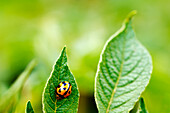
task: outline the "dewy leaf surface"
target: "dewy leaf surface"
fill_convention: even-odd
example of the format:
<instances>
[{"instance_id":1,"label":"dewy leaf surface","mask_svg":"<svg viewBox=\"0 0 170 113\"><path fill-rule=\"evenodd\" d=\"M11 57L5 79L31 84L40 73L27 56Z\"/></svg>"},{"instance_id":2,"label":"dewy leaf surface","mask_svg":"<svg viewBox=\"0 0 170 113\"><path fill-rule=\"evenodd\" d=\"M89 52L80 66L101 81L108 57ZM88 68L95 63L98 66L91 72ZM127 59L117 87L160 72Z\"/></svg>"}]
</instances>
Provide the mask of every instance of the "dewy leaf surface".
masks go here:
<instances>
[{"instance_id":1,"label":"dewy leaf surface","mask_svg":"<svg viewBox=\"0 0 170 113\"><path fill-rule=\"evenodd\" d=\"M27 104L26 109L26 113L34 113L34 110L33 109L30 101L28 101Z\"/></svg>"},{"instance_id":2,"label":"dewy leaf surface","mask_svg":"<svg viewBox=\"0 0 170 113\"><path fill-rule=\"evenodd\" d=\"M125 21L121 29L108 40L101 54L97 72L95 80L95 98L97 106L98 109L100 113L128 113L133 107L149 82L152 70L152 64L151 57L148 52L139 42L135 37L135 34L133 30L131 25L132 21L132 17L137 13L133 11L130 14Z\"/></svg>"},{"instance_id":3,"label":"dewy leaf surface","mask_svg":"<svg viewBox=\"0 0 170 113\"><path fill-rule=\"evenodd\" d=\"M53 68L51 75L48 80L43 93L43 111L46 113L75 113L79 110L78 109L79 93L77 85L73 75L69 69L67 65L66 47L64 47L61 53L61 54ZM70 82L72 86L72 90L71 94L67 98L59 100L56 99L56 88L60 82L65 81L66 81Z\"/></svg>"}]
</instances>

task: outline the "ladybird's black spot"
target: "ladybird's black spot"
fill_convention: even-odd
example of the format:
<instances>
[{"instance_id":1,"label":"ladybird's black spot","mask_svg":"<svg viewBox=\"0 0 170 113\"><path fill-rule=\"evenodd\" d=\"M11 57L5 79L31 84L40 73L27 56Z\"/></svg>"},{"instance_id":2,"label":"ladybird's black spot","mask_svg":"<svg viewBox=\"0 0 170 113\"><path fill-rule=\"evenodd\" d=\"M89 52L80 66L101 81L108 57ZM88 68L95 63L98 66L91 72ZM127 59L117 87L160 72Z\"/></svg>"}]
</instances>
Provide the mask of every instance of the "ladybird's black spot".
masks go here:
<instances>
[{"instance_id":1,"label":"ladybird's black spot","mask_svg":"<svg viewBox=\"0 0 170 113\"><path fill-rule=\"evenodd\" d=\"M65 82L66 81L61 82L64 84Z\"/></svg>"},{"instance_id":2,"label":"ladybird's black spot","mask_svg":"<svg viewBox=\"0 0 170 113\"><path fill-rule=\"evenodd\" d=\"M62 84L65 86L66 84L67 83Z\"/></svg>"},{"instance_id":3,"label":"ladybird's black spot","mask_svg":"<svg viewBox=\"0 0 170 113\"><path fill-rule=\"evenodd\" d=\"M66 88L62 88L65 90L66 90Z\"/></svg>"},{"instance_id":4,"label":"ladybird's black spot","mask_svg":"<svg viewBox=\"0 0 170 113\"><path fill-rule=\"evenodd\" d=\"M59 92L61 92L61 89L59 89Z\"/></svg>"}]
</instances>

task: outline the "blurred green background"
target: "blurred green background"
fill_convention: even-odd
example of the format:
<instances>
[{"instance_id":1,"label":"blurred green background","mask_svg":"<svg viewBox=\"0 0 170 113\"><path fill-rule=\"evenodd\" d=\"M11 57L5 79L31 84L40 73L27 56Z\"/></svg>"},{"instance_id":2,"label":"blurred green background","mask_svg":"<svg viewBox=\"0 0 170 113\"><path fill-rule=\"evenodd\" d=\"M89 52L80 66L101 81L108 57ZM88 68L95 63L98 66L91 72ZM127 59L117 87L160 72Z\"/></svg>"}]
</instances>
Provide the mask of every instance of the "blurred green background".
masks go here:
<instances>
[{"instance_id":1,"label":"blurred green background","mask_svg":"<svg viewBox=\"0 0 170 113\"><path fill-rule=\"evenodd\" d=\"M79 89L81 94L79 106L79 113L93 113L97 111L93 95L94 87L94 79L100 54L107 39L121 27L123 21L128 13L134 9L138 11L138 13L135 17L133 25L137 37L148 50L152 56L153 62L153 72L152 77L148 86L143 94L148 110L152 113L170 113L170 0L145 0L141 1L129 0L107 0L103 1L95 0L70 0L66 1L52 0L22 0L24 1L16 0L0 0L0 91L1 93L7 90L10 86L17 78L20 73L24 70L26 66L32 59L37 58L38 64L24 86L21 96L21 101L17 104L16 113L23 113L24 111L27 100L31 100L34 109L37 113L41 112L42 103L41 102L43 88L45 85L46 81L50 74L52 67L64 45L67 45L68 61L71 70L75 76L78 83Z\"/></svg>"}]
</instances>

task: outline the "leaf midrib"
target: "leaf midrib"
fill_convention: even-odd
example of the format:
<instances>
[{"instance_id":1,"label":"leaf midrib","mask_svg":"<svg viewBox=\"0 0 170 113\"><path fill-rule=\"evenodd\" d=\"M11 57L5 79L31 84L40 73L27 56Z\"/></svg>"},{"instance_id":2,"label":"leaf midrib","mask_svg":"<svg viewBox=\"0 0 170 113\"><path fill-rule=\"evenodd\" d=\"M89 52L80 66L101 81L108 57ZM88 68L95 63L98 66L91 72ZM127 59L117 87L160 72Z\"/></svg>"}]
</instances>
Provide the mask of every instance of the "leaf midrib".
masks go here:
<instances>
[{"instance_id":1,"label":"leaf midrib","mask_svg":"<svg viewBox=\"0 0 170 113\"><path fill-rule=\"evenodd\" d=\"M55 113L56 113L57 107L58 109L57 104L57 100L56 98L55 105ZM61 62L63 62L64 54L63 55L61 59ZM59 72L59 74L61 70L60 68ZM58 82L59 80L59 75L58 77Z\"/></svg>"},{"instance_id":2,"label":"leaf midrib","mask_svg":"<svg viewBox=\"0 0 170 113\"><path fill-rule=\"evenodd\" d=\"M116 81L114 89L112 92L112 93L108 106L106 110L106 113L109 113L110 106L113 100L114 95L116 91L118 83L119 83L119 80L121 76L124 62L124 56L125 42L125 38L124 36L123 41L124 39L123 44L122 56L122 60L120 70L117 81Z\"/></svg>"}]
</instances>

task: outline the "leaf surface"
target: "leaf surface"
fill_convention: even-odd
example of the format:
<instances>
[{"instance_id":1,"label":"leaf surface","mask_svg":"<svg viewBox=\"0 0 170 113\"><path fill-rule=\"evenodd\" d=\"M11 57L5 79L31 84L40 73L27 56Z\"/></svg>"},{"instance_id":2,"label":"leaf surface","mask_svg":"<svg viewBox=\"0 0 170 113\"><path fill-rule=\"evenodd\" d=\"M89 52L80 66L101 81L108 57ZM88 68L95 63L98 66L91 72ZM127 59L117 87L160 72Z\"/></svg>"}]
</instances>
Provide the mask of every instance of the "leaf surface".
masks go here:
<instances>
[{"instance_id":1,"label":"leaf surface","mask_svg":"<svg viewBox=\"0 0 170 113\"><path fill-rule=\"evenodd\" d=\"M79 93L77 85L75 79L73 75L69 69L68 65L67 64L66 47L64 47L61 53L61 54L53 68L53 70L48 80L44 89L43 96L43 111L46 113L66 113L75 113L79 110L78 109ZM56 88L61 81L67 81L71 83L72 87L72 91L70 95L67 98L58 100L56 98Z\"/></svg>"},{"instance_id":2,"label":"leaf surface","mask_svg":"<svg viewBox=\"0 0 170 113\"><path fill-rule=\"evenodd\" d=\"M105 45L100 57L100 61L99 62L95 80L95 99L97 106L98 109L100 113L128 113L133 107L149 82L152 70L152 62L151 57L147 50L142 46L136 38L133 30L131 25L132 21L132 17L137 13L134 11L130 13L130 14L125 20L123 25L121 29L110 38Z\"/></svg>"},{"instance_id":3,"label":"leaf surface","mask_svg":"<svg viewBox=\"0 0 170 113\"><path fill-rule=\"evenodd\" d=\"M30 101L28 101L27 104L26 109L26 113L34 113L34 110L33 109Z\"/></svg>"}]
</instances>

